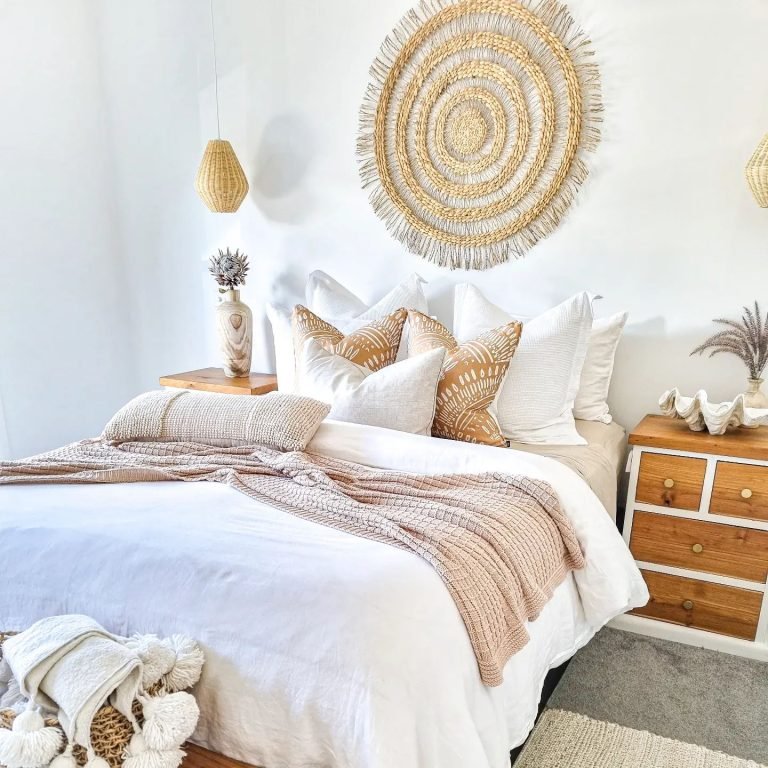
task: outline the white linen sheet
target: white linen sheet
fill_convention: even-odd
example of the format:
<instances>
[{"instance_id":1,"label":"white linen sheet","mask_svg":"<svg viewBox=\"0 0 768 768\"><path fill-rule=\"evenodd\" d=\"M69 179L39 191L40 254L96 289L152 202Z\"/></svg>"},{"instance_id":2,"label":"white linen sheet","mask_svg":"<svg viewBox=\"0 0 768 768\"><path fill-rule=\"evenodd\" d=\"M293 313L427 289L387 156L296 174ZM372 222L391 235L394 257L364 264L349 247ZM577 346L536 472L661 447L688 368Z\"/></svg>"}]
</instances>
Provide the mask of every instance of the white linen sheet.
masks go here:
<instances>
[{"instance_id":1,"label":"white linen sheet","mask_svg":"<svg viewBox=\"0 0 768 768\"><path fill-rule=\"evenodd\" d=\"M575 419L575 424L577 432L585 439L587 444L582 446L566 445L539 445L512 443L511 448L553 458L573 470L584 479L603 504L609 515L615 520L617 511L617 495L620 473L624 469L627 450L625 429L615 422L607 423Z\"/></svg>"},{"instance_id":2,"label":"white linen sheet","mask_svg":"<svg viewBox=\"0 0 768 768\"><path fill-rule=\"evenodd\" d=\"M173 482L114 486L0 486L0 628L21 628L46 615L80 612L90 614L113 632L183 632L201 640L208 659L196 691L202 714L194 740L218 752L267 768L314 766L354 768L508 768L509 750L523 741L532 727L546 671L567 659L612 617L647 600L646 587L621 537L592 490L574 472L552 459L512 450L466 444L353 424L324 422L308 450L373 466L424 473L502 471L544 478L552 484L573 524L586 557L586 568L567 576L537 620L529 624L530 643L506 664L504 684L493 689L482 685L466 629L448 592L431 566L412 553L315 524L259 503L221 484Z\"/></svg>"}]
</instances>

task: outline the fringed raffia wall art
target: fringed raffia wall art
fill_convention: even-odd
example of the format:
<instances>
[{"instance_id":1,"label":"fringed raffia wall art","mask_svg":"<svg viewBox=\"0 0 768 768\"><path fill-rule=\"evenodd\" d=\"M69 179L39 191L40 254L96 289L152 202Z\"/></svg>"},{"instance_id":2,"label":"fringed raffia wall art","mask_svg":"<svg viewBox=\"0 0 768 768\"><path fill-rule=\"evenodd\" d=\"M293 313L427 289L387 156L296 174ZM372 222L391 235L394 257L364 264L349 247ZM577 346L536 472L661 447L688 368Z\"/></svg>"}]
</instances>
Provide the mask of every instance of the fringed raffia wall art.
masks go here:
<instances>
[{"instance_id":1,"label":"fringed raffia wall art","mask_svg":"<svg viewBox=\"0 0 768 768\"><path fill-rule=\"evenodd\" d=\"M452 268L485 269L520 255L555 229L588 172L583 155L598 146L601 106L599 77L590 42L563 5L553 0L425 0L406 14L383 44L371 68L371 80L362 106L358 150L363 186L370 188L371 204L396 239L431 262Z\"/></svg>"}]
</instances>

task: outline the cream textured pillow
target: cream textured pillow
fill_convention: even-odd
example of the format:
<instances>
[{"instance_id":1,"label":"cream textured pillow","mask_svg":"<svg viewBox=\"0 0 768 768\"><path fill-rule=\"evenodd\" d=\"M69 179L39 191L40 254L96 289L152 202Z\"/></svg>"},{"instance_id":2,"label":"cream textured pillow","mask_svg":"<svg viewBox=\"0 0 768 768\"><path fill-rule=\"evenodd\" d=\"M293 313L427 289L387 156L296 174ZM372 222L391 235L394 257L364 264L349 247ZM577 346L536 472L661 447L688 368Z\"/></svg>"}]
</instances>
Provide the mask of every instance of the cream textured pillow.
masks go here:
<instances>
[{"instance_id":1,"label":"cream textured pillow","mask_svg":"<svg viewBox=\"0 0 768 768\"><path fill-rule=\"evenodd\" d=\"M513 322L481 334L477 338L459 345L449 331L438 321L419 312L409 311L410 332L409 355L420 355L435 348L447 350L437 393L435 417L431 433L437 437L498 446L506 446L506 441L491 410L492 405L520 341L521 323Z\"/></svg>"},{"instance_id":2,"label":"cream textured pillow","mask_svg":"<svg viewBox=\"0 0 768 768\"><path fill-rule=\"evenodd\" d=\"M592 327L585 361L581 374L578 392L575 400L573 413L575 418L611 424L612 419L607 401L614 365L616 351L628 316L628 312L621 312L607 318L594 319Z\"/></svg>"},{"instance_id":3,"label":"cream textured pillow","mask_svg":"<svg viewBox=\"0 0 768 768\"><path fill-rule=\"evenodd\" d=\"M304 394L331 404L330 418L342 421L381 427L418 434L429 434L435 411L436 392L445 354L443 349L436 349L419 356L389 365L375 372L348 360L344 357L327 351L315 340L309 339L304 346L298 377Z\"/></svg>"},{"instance_id":4,"label":"cream textured pillow","mask_svg":"<svg viewBox=\"0 0 768 768\"><path fill-rule=\"evenodd\" d=\"M575 429L573 408L586 355L593 316L590 297L585 291L525 323L521 341L495 403L496 414L503 434L510 441L534 444L583 445L587 442ZM504 319L508 322L515 318L491 302L473 285L465 284L457 287L455 295L455 329L459 339L471 338L498 324Z\"/></svg>"},{"instance_id":5,"label":"cream textured pillow","mask_svg":"<svg viewBox=\"0 0 768 768\"><path fill-rule=\"evenodd\" d=\"M274 392L261 396L249 396L193 392L185 390L160 390L147 392L135 398L120 409L105 427L103 437L116 442L133 441L184 441L220 445L260 444L282 450L303 450L331 409L327 404L310 398Z\"/></svg>"}]
</instances>

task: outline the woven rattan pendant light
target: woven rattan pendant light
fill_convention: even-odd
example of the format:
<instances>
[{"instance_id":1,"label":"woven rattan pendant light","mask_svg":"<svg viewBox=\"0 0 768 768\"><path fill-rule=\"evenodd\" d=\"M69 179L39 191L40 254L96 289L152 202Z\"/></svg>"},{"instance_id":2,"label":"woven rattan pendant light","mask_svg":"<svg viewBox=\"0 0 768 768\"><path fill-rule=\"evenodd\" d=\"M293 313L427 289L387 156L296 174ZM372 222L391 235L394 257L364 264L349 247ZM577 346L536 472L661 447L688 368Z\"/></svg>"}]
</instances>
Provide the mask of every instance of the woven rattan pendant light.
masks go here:
<instances>
[{"instance_id":1,"label":"woven rattan pendant light","mask_svg":"<svg viewBox=\"0 0 768 768\"><path fill-rule=\"evenodd\" d=\"M746 166L746 176L755 198L760 206L764 208L768 208L768 134L766 134L760 143Z\"/></svg>"},{"instance_id":2,"label":"woven rattan pendant light","mask_svg":"<svg viewBox=\"0 0 768 768\"><path fill-rule=\"evenodd\" d=\"M249 190L247 178L229 141L221 139L219 111L218 84L218 74L217 69L213 1L210 0L214 66L217 127L217 139L210 140L207 145L197 174L195 186L199 195L207 207L214 212L236 212Z\"/></svg>"}]
</instances>

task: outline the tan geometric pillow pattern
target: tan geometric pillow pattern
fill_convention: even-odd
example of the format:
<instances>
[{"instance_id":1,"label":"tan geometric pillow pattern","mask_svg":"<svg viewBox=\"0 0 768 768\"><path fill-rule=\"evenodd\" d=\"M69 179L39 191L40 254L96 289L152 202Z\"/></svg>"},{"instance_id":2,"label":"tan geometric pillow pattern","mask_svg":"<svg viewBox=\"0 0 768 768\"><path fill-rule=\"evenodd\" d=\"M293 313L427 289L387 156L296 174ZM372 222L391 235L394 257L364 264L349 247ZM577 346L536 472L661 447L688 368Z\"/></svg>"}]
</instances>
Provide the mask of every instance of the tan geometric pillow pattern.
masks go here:
<instances>
[{"instance_id":1,"label":"tan geometric pillow pattern","mask_svg":"<svg viewBox=\"0 0 768 768\"><path fill-rule=\"evenodd\" d=\"M436 411L432 429L433 436L469 442L505 447L506 441L493 414L488 410L493 402L520 340L523 324L514 322L486 332L475 339L460 345L449 331L439 322L417 311L408 311L408 318L410 327L409 346L409 358L439 346L447 350L437 394Z\"/></svg>"},{"instance_id":2,"label":"tan geometric pillow pattern","mask_svg":"<svg viewBox=\"0 0 768 768\"><path fill-rule=\"evenodd\" d=\"M302 305L295 305L292 316L292 325L294 344L294 351L299 361L306 339L313 338L325 349L372 371L376 371L395 362L408 312L402 308L345 336L341 331L323 320Z\"/></svg>"}]
</instances>

